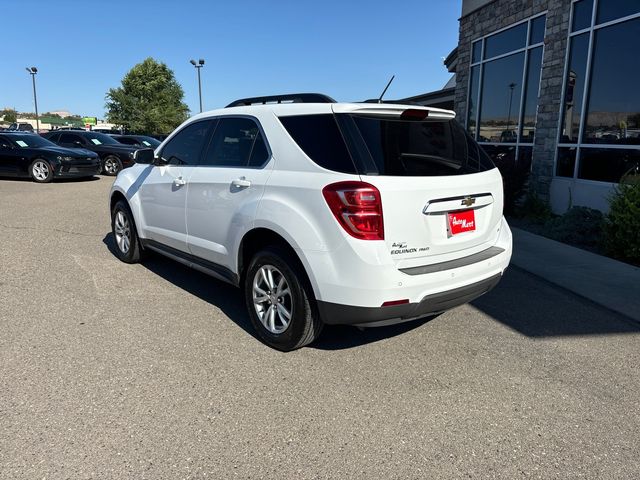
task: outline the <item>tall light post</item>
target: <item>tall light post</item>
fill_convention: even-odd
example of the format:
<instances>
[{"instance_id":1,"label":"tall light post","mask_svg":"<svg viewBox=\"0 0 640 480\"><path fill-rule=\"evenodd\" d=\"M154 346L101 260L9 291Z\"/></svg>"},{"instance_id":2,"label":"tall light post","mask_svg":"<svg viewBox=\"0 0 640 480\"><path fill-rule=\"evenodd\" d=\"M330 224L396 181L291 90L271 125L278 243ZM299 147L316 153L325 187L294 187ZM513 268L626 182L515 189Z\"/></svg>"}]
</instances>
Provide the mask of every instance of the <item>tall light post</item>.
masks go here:
<instances>
[{"instance_id":1,"label":"tall light post","mask_svg":"<svg viewBox=\"0 0 640 480\"><path fill-rule=\"evenodd\" d=\"M508 111L507 128L506 126L507 135L509 135L510 121L511 112L512 106L512 101L513 93L514 89L517 84L512 82L508 86L510 90L510 94Z\"/></svg>"},{"instance_id":2,"label":"tall light post","mask_svg":"<svg viewBox=\"0 0 640 480\"><path fill-rule=\"evenodd\" d=\"M26 67L26 69L32 77L33 90L34 100L36 119L36 132L39 133L39 119L37 101L36 89L35 76L36 75L38 71L36 67Z\"/></svg>"},{"instance_id":3,"label":"tall light post","mask_svg":"<svg viewBox=\"0 0 640 480\"><path fill-rule=\"evenodd\" d=\"M200 112L202 112L203 111L202 102L201 81L200 70L204 65L205 63L204 59L199 59L197 63L195 60L191 59L190 62L196 69L197 70L198 86L199 96L199 100Z\"/></svg>"}]
</instances>

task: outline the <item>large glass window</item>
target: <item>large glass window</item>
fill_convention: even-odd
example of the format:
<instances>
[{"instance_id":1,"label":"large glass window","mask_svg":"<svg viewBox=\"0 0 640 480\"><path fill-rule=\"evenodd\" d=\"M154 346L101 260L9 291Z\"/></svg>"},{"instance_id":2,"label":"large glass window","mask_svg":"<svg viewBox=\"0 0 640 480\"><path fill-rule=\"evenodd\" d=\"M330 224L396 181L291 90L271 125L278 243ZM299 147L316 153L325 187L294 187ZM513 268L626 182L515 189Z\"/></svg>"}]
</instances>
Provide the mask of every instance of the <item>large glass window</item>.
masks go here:
<instances>
[{"instance_id":1,"label":"large glass window","mask_svg":"<svg viewBox=\"0 0 640 480\"><path fill-rule=\"evenodd\" d=\"M582 108L583 94L586 77L589 36L588 32L574 37L570 39L570 48L564 100L561 133L561 142L575 142L578 138Z\"/></svg>"},{"instance_id":2,"label":"large glass window","mask_svg":"<svg viewBox=\"0 0 640 480\"><path fill-rule=\"evenodd\" d=\"M636 46L640 37L640 0L578 0L573 3L573 26L568 45L568 60L565 77L564 101L561 110L561 127L556 162L556 176L596 181L617 183L628 172L640 168L640 91L637 87L640 70ZM595 8L596 18L591 17Z\"/></svg>"},{"instance_id":3,"label":"large glass window","mask_svg":"<svg viewBox=\"0 0 640 480\"><path fill-rule=\"evenodd\" d=\"M543 43L545 35L546 15L542 14L531 18L509 28L473 42L469 86L469 93L466 124L468 133L482 144L499 166L522 161L529 157L534 140L543 53ZM514 148L488 148L489 144L494 147L512 145ZM522 156L519 152L522 147Z\"/></svg>"},{"instance_id":4,"label":"large glass window","mask_svg":"<svg viewBox=\"0 0 640 480\"><path fill-rule=\"evenodd\" d=\"M515 143L518 129L518 122L524 61L525 53L519 53L488 62L484 65L482 94L480 108L480 131L479 140L487 142L510 143Z\"/></svg>"},{"instance_id":5,"label":"large glass window","mask_svg":"<svg viewBox=\"0 0 640 480\"><path fill-rule=\"evenodd\" d=\"M593 54L585 127L582 142L591 143L640 144L640 90L637 85L640 78L640 59L638 49L640 45L640 18L597 30L594 37Z\"/></svg>"}]
</instances>

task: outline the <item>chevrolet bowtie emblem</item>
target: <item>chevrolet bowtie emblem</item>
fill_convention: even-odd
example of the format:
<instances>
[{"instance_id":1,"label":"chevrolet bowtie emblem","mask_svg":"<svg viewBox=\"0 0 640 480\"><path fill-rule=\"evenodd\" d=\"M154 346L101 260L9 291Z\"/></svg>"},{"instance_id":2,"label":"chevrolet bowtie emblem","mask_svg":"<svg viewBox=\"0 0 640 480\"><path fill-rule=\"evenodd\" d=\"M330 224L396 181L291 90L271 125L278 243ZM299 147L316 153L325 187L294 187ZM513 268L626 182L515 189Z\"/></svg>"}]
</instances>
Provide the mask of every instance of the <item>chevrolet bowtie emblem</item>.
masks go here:
<instances>
[{"instance_id":1,"label":"chevrolet bowtie emblem","mask_svg":"<svg viewBox=\"0 0 640 480\"><path fill-rule=\"evenodd\" d=\"M471 197L467 197L462 200L461 204L468 207L474 204L475 204L476 200L475 198Z\"/></svg>"}]
</instances>

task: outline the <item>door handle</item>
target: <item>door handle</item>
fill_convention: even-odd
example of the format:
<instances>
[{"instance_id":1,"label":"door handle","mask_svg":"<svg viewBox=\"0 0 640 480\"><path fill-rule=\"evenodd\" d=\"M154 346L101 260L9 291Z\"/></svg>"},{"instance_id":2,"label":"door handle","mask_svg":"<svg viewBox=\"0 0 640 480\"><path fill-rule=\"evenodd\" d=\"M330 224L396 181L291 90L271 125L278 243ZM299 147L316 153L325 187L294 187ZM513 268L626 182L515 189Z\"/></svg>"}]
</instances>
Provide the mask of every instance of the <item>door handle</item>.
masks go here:
<instances>
[{"instance_id":1,"label":"door handle","mask_svg":"<svg viewBox=\"0 0 640 480\"><path fill-rule=\"evenodd\" d=\"M182 177L177 177L179 178L175 178L173 182L175 186L183 186L187 183L186 182Z\"/></svg>"},{"instance_id":2,"label":"door handle","mask_svg":"<svg viewBox=\"0 0 640 480\"><path fill-rule=\"evenodd\" d=\"M232 181L232 185L239 188L247 188L251 186L251 182L243 177L242 178L236 179Z\"/></svg>"}]
</instances>

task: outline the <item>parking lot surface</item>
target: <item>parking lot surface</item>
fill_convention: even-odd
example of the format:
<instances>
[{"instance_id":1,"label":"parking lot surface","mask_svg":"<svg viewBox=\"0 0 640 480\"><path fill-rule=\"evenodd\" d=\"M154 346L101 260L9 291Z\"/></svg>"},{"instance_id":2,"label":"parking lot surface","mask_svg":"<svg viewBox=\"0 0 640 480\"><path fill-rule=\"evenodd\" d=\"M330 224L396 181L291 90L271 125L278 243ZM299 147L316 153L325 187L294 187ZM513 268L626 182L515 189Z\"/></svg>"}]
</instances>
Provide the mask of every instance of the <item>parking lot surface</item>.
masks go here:
<instances>
[{"instance_id":1,"label":"parking lot surface","mask_svg":"<svg viewBox=\"0 0 640 480\"><path fill-rule=\"evenodd\" d=\"M637 478L640 471L640 326L513 267L495 290L470 304L428 320L364 331L349 327L328 327L315 345L287 354L271 350L254 338L238 290L163 258L153 257L142 265L124 265L113 256L107 200L111 178L37 185L28 181L0 181L0 478L504 478Z\"/></svg>"}]
</instances>

